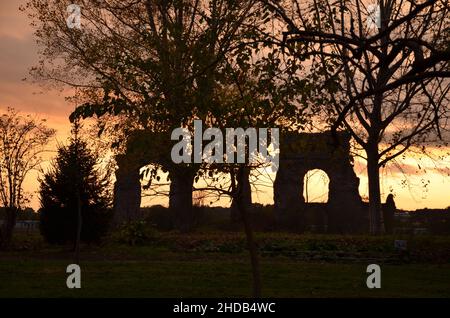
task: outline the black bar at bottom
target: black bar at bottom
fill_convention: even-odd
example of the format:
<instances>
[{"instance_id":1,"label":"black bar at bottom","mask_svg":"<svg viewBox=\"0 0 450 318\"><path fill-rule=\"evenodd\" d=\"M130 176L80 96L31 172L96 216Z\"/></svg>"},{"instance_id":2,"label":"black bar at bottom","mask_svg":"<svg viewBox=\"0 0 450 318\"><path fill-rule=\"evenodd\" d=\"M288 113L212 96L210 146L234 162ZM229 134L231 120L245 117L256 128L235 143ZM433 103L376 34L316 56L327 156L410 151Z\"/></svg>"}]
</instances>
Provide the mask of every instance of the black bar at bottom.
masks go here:
<instances>
[{"instance_id":1,"label":"black bar at bottom","mask_svg":"<svg viewBox=\"0 0 450 318\"><path fill-rule=\"evenodd\" d=\"M285 317L311 317L324 314L329 315L343 314L345 318L349 316L362 317L382 317L387 316L394 310L400 312L403 317L410 313L418 314L422 312L428 316L431 312L440 312L439 309L446 311L450 308L450 299L316 299L263 299L259 300L247 299L198 299L188 298L186 299L0 299L0 308L11 307L10 309L23 313L28 312L34 314L43 311L47 312L53 307L66 308L66 311L59 312L58 317L65 318L64 312L83 315L94 312L103 313L111 311L126 318L133 318L129 315L135 312L144 317L159 317L159 315L182 316L189 314L190 316L205 317L221 316L233 314L246 315L263 314L269 316L277 316L281 314Z\"/></svg>"}]
</instances>

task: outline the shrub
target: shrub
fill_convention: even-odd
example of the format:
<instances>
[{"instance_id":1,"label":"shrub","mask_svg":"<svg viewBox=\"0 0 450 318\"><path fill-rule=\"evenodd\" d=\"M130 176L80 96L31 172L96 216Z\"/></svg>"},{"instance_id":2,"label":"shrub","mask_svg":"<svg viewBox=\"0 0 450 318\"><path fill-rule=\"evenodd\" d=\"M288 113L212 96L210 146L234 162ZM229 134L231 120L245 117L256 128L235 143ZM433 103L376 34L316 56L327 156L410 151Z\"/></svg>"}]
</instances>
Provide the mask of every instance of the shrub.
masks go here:
<instances>
[{"instance_id":1,"label":"shrub","mask_svg":"<svg viewBox=\"0 0 450 318\"><path fill-rule=\"evenodd\" d=\"M160 205L144 208L142 210L148 223L153 224L158 230L165 231L169 231L174 229L174 220L173 211Z\"/></svg>"},{"instance_id":2,"label":"shrub","mask_svg":"<svg viewBox=\"0 0 450 318\"><path fill-rule=\"evenodd\" d=\"M154 227L145 221L142 220L138 221L134 221L125 223L120 226L113 235L113 239L117 242L134 246L135 245L142 245L149 242L153 240L157 237L157 233Z\"/></svg>"}]
</instances>

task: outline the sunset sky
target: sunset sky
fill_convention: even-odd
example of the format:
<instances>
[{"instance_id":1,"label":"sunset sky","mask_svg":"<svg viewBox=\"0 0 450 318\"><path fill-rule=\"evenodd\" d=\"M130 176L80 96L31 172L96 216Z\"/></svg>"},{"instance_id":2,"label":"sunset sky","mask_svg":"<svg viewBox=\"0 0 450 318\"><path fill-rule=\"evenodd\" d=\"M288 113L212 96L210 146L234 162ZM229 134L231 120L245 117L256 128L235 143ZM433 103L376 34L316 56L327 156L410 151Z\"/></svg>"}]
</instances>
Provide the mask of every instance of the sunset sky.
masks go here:
<instances>
[{"instance_id":1,"label":"sunset sky","mask_svg":"<svg viewBox=\"0 0 450 318\"><path fill-rule=\"evenodd\" d=\"M0 113L8 107L12 107L24 113L36 114L38 118L47 118L49 126L56 129L57 133L50 146L49 158L54 156L57 143L65 142L70 128L68 117L74 106L65 101L66 92L62 92L50 89L32 82L28 77L28 71L38 60L38 48L33 37L33 32L25 14L19 11L18 7L26 2L21 0L0 0ZM445 156L444 160L432 161L424 157L414 158L410 156L401 162L402 171L408 176L408 186L402 186L402 181L406 178L398 169L392 168L382 171L382 190L383 200L392 191L396 197L397 206L404 209L431 208L444 208L450 206L450 178L449 174L450 160L448 149L431 151L433 154ZM355 171L361 180L360 189L361 196L366 197L368 191L364 163L358 161L355 167ZM35 191L39 188L36 180L37 174L33 173L27 178L25 187L27 191L34 193L32 204L33 208L39 207ZM310 197L317 197L322 195L324 190L323 178L316 174L317 180L311 182L311 192ZM255 201L266 203L273 203L271 190L260 190L264 192L254 196ZM152 200L144 199L142 205L160 203L162 199ZM422 185L430 181L426 189ZM166 199L161 203L167 203ZM23 81L24 77L29 80Z\"/></svg>"}]
</instances>

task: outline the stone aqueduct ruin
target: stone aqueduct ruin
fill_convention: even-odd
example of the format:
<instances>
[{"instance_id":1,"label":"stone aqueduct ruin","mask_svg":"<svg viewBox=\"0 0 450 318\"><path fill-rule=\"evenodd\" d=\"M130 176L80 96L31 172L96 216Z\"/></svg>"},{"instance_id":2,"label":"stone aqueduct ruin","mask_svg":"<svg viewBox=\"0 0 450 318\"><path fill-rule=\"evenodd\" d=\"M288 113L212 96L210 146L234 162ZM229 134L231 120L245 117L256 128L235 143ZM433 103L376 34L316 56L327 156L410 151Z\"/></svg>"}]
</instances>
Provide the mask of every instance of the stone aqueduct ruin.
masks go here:
<instances>
[{"instance_id":1,"label":"stone aqueduct ruin","mask_svg":"<svg viewBox=\"0 0 450 318\"><path fill-rule=\"evenodd\" d=\"M353 169L352 158L350 154L350 136L344 132L338 133L334 139L330 131L322 133L285 133L280 135L280 162L274 184L274 216L278 225L295 224L296 228L301 230L305 223L304 216L307 205L303 197L303 178L308 171L315 169L320 169L326 172L330 180L329 187L329 200L325 206L328 232L341 233L360 231L364 226L366 215L358 190L359 180ZM141 167L154 163L161 165L168 173L171 181L169 197L169 207L174 211L176 227L182 230L187 229L193 217L192 202L192 192L195 175L200 167L196 165L174 165L169 157L172 145L168 134L140 131L135 133L130 137L125 154L117 156L116 181L114 191L114 205L115 219L117 223L137 219L140 215L141 194L140 173ZM251 204L250 187L248 181L243 186L247 191L248 204Z\"/></svg>"}]
</instances>

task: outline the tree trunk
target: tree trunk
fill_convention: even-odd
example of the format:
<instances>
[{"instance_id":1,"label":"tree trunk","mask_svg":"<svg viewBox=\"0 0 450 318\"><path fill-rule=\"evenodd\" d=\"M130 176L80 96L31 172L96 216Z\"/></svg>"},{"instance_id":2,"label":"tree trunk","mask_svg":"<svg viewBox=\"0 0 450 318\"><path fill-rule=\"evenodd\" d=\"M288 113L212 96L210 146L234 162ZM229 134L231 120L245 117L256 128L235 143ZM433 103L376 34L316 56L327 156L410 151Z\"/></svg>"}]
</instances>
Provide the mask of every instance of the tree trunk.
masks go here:
<instances>
[{"instance_id":1,"label":"tree trunk","mask_svg":"<svg viewBox=\"0 0 450 318\"><path fill-rule=\"evenodd\" d=\"M243 177L238 181L241 186L242 196L241 201L242 199L242 204L246 205L246 211L250 211L252 205L251 188L249 177L250 175L250 168L243 168ZM236 223L240 222L240 212L238 206L238 200L233 199L232 202L230 212L230 218L232 223Z\"/></svg>"},{"instance_id":2,"label":"tree trunk","mask_svg":"<svg viewBox=\"0 0 450 318\"><path fill-rule=\"evenodd\" d=\"M4 223L0 232L1 237L0 242L0 247L1 249L5 249L9 247L11 243L13 234L13 231L16 224L17 215L17 211L18 209L14 207L7 207L6 210Z\"/></svg>"},{"instance_id":3,"label":"tree trunk","mask_svg":"<svg viewBox=\"0 0 450 318\"><path fill-rule=\"evenodd\" d=\"M366 151L367 155L367 167L369 187L369 209L370 231L371 235L377 235L381 233L381 203L380 182L378 160L378 147L375 143Z\"/></svg>"},{"instance_id":4,"label":"tree trunk","mask_svg":"<svg viewBox=\"0 0 450 318\"><path fill-rule=\"evenodd\" d=\"M177 168L170 172L170 178L171 182L170 186L169 203L169 207L173 214L175 227L182 232L187 232L191 231L194 225L194 218L192 198L193 182L196 173L187 167L186 171L181 171Z\"/></svg>"},{"instance_id":5,"label":"tree trunk","mask_svg":"<svg viewBox=\"0 0 450 318\"><path fill-rule=\"evenodd\" d=\"M80 261L80 246L81 240L82 220L82 208L80 195L78 192L77 197L77 231L76 236L75 247L74 264L75 264L79 265Z\"/></svg>"},{"instance_id":6,"label":"tree trunk","mask_svg":"<svg viewBox=\"0 0 450 318\"><path fill-rule=\"evenodd\" d=\"M245 177L248 181L248 176L246 173L245 168L239 168L237 177L238 179L238 184L237 189L234 200L235 199L237 203L237 207L240 213L240 216L243 222L249 251L252 269L253 283L253 295L256 299L261 297L261 279L259 262L258 253L258 249L255 241L248 211L247 204L244 187L245 187Z\"/></svg>"}]
</instances>

